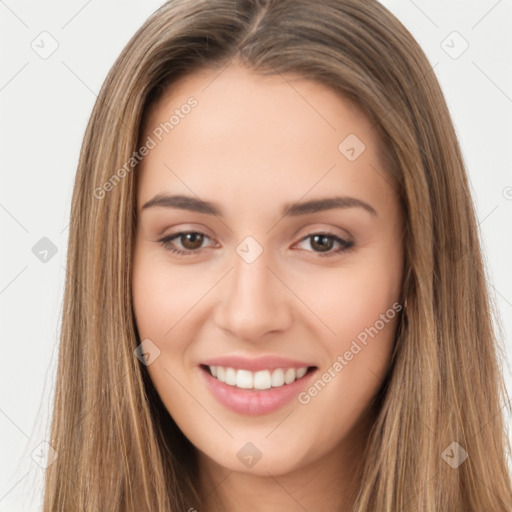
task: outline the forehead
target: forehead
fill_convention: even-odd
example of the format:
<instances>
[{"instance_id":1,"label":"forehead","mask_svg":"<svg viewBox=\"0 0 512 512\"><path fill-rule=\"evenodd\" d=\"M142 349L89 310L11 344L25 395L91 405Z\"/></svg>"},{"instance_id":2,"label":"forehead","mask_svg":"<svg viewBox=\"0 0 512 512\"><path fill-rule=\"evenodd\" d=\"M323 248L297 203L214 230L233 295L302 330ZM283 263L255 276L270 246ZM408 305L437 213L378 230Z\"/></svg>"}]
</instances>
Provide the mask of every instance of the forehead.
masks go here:
<instances>
[{"instance_id":1,"label":"forehead","mask_svg":"<svg viewBox=\"0 0 512 512\"><path fill-rule=\"evenodd\" d=\"M210 136L222 135L221 130L235 131L241 122L244 126L244 133L268 137L259 140L275 140L273 132L280 128L287 128L281 132L281 138L293 138L299 135L315 132L333 136L336 141L346 130L351 128L372 143L376 137L373 124L363 113L357 104L323 84L297 75L262 75L236 64L232 64L227 67L219 70L204 69L183 77L171 85L157 103L151 108L145 128L147 133L161 122L165 122L177 110L184 106L191 97L197 99L198 107L193 109L194 117L199 118L201 127L210 131ZM194 129L200 128L195 124Z\"/></svg>"},{"instance_id":2,"label":"forehead","mask_svg":"<svg viewBox=\"0 0 512 512\"><path fill-rule=\"evenodd\" d=\"M342 193L358 193L375 200L389 184L378 158L378 135L372 123L355 104L324 85L298 76L284 75L262 76L237 65L232 65L222 70L204 70L187 76L176 82L148 114L143 141L151 137L156 145L144 158L139 168L139 206L153 194L170 191L206 195L210 191L234 203L236 198L244 197L247 201L237 205L238 209L252 206L251 196L256 201L281 204L283 196L294 201L307 194L317 195L335 191Z\"/></svg>"}]
</instances>

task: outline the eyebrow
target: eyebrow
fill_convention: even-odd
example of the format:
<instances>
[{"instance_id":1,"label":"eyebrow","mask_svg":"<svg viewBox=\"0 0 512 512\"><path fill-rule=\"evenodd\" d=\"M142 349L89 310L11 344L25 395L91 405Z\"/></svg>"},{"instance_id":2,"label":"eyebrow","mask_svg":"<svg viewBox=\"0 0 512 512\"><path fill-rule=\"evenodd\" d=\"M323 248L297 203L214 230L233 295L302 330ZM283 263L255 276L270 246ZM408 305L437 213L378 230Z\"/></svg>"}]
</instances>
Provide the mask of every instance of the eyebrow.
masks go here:
<instances>
[{"instance_id":1,"label":"eyebrow","mask_svg":"<svg viewBox=\"0 0 512 512\"><path fill-rule=\"evenodd\" d=\"M373 216L378 216L377 211L369 204L357 198L345 196L335 196L301 202L290 203L284 204L281 214L284 216L291 216L293 217L310 214L333 209L343 209L355 207L360 207L369 213ZM222 210L217 204L189 196L181 195L172 195L158 194L143 205L142 210L155 207L175 208L223 217Z\"/></svg>"}]
</instances>

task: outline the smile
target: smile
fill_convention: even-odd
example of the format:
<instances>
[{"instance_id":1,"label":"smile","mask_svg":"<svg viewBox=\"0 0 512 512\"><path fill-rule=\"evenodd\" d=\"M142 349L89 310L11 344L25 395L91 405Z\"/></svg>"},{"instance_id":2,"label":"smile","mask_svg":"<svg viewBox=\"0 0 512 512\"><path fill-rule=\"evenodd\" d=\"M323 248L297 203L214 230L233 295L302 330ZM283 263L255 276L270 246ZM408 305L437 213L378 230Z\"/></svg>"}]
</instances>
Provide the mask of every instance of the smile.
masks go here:
<instances>
[{"instance_id":1,"label":"smile","mask_svg":"<svg viewBox=\"0 0 512 512\"><path fill-rule=\"evenodd\" d=\"M269 414L278 410L293 400L311 381L317 373L318 367L308 365L308 363L279 358L265 358L253 359L230 357L207 361L199 365L201 379L209 391L221 405L238 414L253 415L260 415Z\"/></svg>"}]
</instances>

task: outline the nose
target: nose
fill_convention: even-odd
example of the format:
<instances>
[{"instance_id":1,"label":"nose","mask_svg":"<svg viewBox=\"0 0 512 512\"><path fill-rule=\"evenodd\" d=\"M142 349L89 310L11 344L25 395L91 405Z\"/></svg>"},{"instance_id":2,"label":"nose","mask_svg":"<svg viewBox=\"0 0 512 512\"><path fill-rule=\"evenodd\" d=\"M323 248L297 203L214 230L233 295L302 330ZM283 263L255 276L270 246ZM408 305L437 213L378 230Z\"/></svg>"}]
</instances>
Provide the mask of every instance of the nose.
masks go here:
<instances>
[{"instance_id":1,"label":"nose","mask_svg":"<svg viewBox=\"0 0 512 512\"><path fill-rule=\"evenodd\" d=\"M292 300L293 294L275 270L266 251L261 254L254 262L249 263L237 254L234 255L233 262L234 267L226 278L224 283L219 292L219 298L215 313L215 322L218 327L229 332L236 339L254 342L263 341L266 334L287 330L292 322Z\"/></svg>"}]
</instances>

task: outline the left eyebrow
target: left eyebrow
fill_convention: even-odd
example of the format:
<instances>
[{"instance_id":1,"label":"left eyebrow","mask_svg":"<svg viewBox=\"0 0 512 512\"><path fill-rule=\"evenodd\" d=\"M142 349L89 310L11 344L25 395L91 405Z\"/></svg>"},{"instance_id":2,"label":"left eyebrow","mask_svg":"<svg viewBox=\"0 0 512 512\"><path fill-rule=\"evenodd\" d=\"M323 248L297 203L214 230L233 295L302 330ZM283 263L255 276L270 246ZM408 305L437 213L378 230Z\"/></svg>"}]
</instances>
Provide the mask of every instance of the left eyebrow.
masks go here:
<instances>
[{"instance_id":1,"label":"left eyebrow","mask_svg":"<svg viewBox=\"0 0 512 512\"><path fill-rule=\"evenodd\" d=\"M294 217L334 209L344 209L354 207L358 207L365 210L373 216L378 216L377 211L369 204L357 198L346 196L331 197L311 200L303 202L288 203L284 205L281 215ZM190 196L182 195L172 195L158 194L143 205L142 210L149 208L158 206L168 208L174 208L223 217L223 213L218 205L209 201L204 201Z\"/></svg>"},{"instance_id":2,"label":"left eyebrow","mask_svg":"<svg viewBox=\"0 0 512 512\"><path fill-rule=\"evenodd\" d=\"M378 216L377 211L369 204L357 198L346 196L336 196L332 197L319 199L302 202L291 203L284 206L282 213L283 216L296 216L305 215L322 211L334 209L338 208L343 209L354 207L358 207L362 208L368 212L373 216Z\"/></svg>"}]
</instances>

